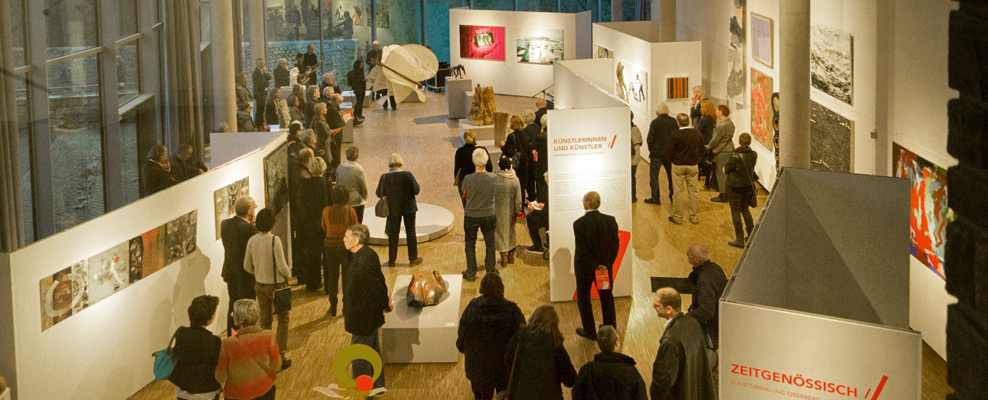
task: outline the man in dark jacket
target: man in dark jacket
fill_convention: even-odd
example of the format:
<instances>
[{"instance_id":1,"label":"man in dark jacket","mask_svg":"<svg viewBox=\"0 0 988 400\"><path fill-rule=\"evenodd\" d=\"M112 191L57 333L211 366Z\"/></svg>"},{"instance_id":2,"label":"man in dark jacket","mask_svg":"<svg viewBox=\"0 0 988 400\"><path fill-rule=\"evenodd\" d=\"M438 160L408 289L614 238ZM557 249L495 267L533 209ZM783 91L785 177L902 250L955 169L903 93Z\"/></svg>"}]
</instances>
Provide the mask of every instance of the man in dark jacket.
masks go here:
<instances>
[{"instance_id":1,"label":"man in dark jacket","mask_svg":"<svg viewBox=\"0 0 988 400\"><path fill-rule=\"evenodd\" d=\"M687 252L688 261L694 267L688 277L694 288L692 302L686 315L691 317L698 321L706 336L710 338L711 349L718 349L719 335L719 300L727 284L727 278L722 268L717 264L710 261L709 251L706 245L702 243L696 242L690 245Z\"/></svg>"},{"instance_id":2,"label":"man in dark jacket","mask_svg":"<svg viewBox=\"0 0 988 400\"><path fill-rule=\"evenodd\" d=\"M533 245L526 248L526 251L533 253L543 254L545 259L547 250L542 240L540 233L540 228L544 228L548 231L549 223L549 210L548 197L544 202L529 201L525 206L526 222ZM547 174L543 174L539 179L543 182L547 180Z\"/></svg>"},{"instance_id":3,"label":"man in dark jacket","mask_svg":"<svg viewBox=\"0 0 988 400\"><path fill-rule=\"evenodd\" d=\"M611 326L605 325L597 332L597 343L602 353L595 355L593 361L587 363L580 369L576 382L572 389L572 400L648 400L645 382L635 366L635 360L629 356L619 353L621 345L615 329Z\"/></svg>"},{"instance_id":4,"label":"man in dark jacket","mask_svg":"<svg viewBox=\"0 0 988 400\"><path fill-rule=\"evenodd\" d=\"M360 224L348 227L344 239L344 245L353 255L350 266L349 280L343 299L343 313L345 330L352 335L351 344L365 344L380 354L379 328L385 323L384 313L392 311L392 304L385 278L382 272L379 258L375 251L366 245L370 232L366 225ZM364 360L355 360L352 367L354 376L368 375L373 377L374 371L370 363ZM380 375L373 385L374 390L385 386L384 371L380 371Z\"/></svg>"},{"instance_id":5,"label":"man in dark jacket","mask_svg":"<svg viewBox=\"0 0 988 400\"><path fill-rule=\"evenodd\" d=\"M673 288L660 288L655 293L653 307L660 318L667 319L665 331L660 340L660 344L653 367L650 395L652 400L716 400L716 394L706 352L705 342L702 329L697 321L681 314L681 295Z\"/></svg>"},{"instance_id":6,"label":"man in dark jacket","mask_svg":"<svg viewBox=\"0 0 988 400\"><path fill-rule=\"evenodd\" d=\"M595 284L597 271L605 271L608 276L608 283L598 289L602 312L603 325L616 326L616 318L612 292L613 280L613 268L620 246L617 223L614 217L599 212L600 202L600 195L593 190L584 195L582 202L586 213L574 222L575 250L574 258L577 292L577 300L583 327L575 329L578 335L591 340L596 340L596 329L590 297L591 286Z\"/></svg>"},{"instance_id":7,"label":"man in dark jacket","mask_svg":"<svg viewBox=\"0 0 988 400\"><path fill-rule=\"evenodd\" d=\"M169 159L167 155L168 151L166 147L162 145L155 145L149 152L147 161L142 168L143 188L143 196L148 196L172 186L177 183L174 177L171 173L171 167Z\"/></svg>"},{"instance_id":8,"label":"man in dark jacket","mask_svg":"<svg viewBox=\"0 0 988 400\"><path fill-rule=\"evenodd\" d=\"M504 359L508 342L511 338L526 321L518 305L504 298L504 285L499 275L488 274L481 281L480 292L482 296L471 300L460 319L456 344L458 350L465 355L465 373L471 384L475 399L491 399L495 390L501 392L507 389L509 366L505 364Z\"/></svg>"},{"instance_id":9,"label":"man in dark jacket","mask_svg":"<svg viewBox=\"0 0 988 400\"><path fill-rule=\"evenodd\" d=\"M682 224L683 216L688 205L690 213L689 219L694 225L699 223L698 205L699 207L698 164L699 160L706 152L706 147L701 132L689 127L690 119L686 114L680 113L676 119L680 128L671 135L666 151L666 156L670 161L672 165L673 185L676 195L673 200L673 211L668 221L678 224Z\"/></svg>"},{"instance_id":10,"label":"man in dark jacket","mask_svg":"<svg viewBox=\"0 0 988 400\"><path fill-rule=\"evenodd\" d=\"M266 71L266 61L262 58L258 58L256 62L256 67L253 73L253 82L255 106L255 114L254 119L255 123L255 127L259 127L272 124L271 121L265 121L267 98L267 91L272 79L272 75ZM277 120L273 122L277 125Z\"/></svg>"},{"instance_id":11,"label":"man in dark jacket","mask_svg":"<svg viewBox=\"0 0 988 400\"><path fill-rule=\"evenodd\" d=\"M203 171L193 165L194 163L190 161L193 154L193 149L191 145L187 144L182 144L178 146L178 151L170 157L171 173L177 182L181 182L185 180L190 179L201 174Z\"/></svg>"},{"instance_id":12,"label":"man in dark jacket","mask_svg":"<svg viewBox=\"0 0 988 400\"><path fill-rule=\"evenodd\" d=\"M247 73L239 73L236 78L235 97L238 109L240 109L241 105L247 103L252 103L254 100L249 90L246 86L247 82Z\"/></svg>"},{"instance_id":13,"label":"man in dark jacket","mask_svg":"<svg viewBox=\"0 0 988 400\"><path fill-rule=\"evenodd\" d=\"M232 316L233 306L236 301L242 299L255 299L254 281L254 277L244 269L244 261L248 240L258 232L253 222L256 205L253 199L247 195L237 199L234 204L235 216L221 222L220 230L221 238L224 249L224 258L221 276L228 286L229 300L227 316L227 330L228 336L232 336L230 331L234 324Z\"/></svg>"},{"instance_id":14,"label":"man in dark jacket","mask_svg":"<svg viewBox=\"0 0 988 400\"><path fill-rule=\"evenodd\" d=\"M527 200L532 201L536 200L536 186L538 181L542 180L541 174L537 172L538 168L534 159L535 141L541 130L541 126L536 120L534 112L530 110L526 110L522 115L523 121L527 124L524 130L529 141L528 146L528 153L523 156L527 162L528 186L523 188L528 197Z\"/></svg>"},{"instance_id":15,"label":"man in dark jacket","mask_svg":"<svg viewBox=\"0 0 988 400\"><path fill-rule=\"evenodd\" d=\"M646 141L649 152L651 197L644 200L645 203L661 205L661 197L659 183L659 174L661 167L665 168L668 182L669 194L668 196L671 202L674 193L671 166L671 162L666 156L668 141L673 132L679 129L676 119L668 115L670 111L667 103L661 102L655 108L656 117L650 124Z\"/></svg>"},{"instance_id":16,"label":"man in dark jacket","mask_svg":"<svg viewBox=\"0 0 988 400\"><path fill-rule=\"evenodd\" d=\"M704 100L708 100L708 97L705 95L703 86L699 85L692 88L693 96L691 102L690 118L693 126L697 126L696 125L699 119L702 115L701 109L701 105Z\"/></svg>"}]
</instances>

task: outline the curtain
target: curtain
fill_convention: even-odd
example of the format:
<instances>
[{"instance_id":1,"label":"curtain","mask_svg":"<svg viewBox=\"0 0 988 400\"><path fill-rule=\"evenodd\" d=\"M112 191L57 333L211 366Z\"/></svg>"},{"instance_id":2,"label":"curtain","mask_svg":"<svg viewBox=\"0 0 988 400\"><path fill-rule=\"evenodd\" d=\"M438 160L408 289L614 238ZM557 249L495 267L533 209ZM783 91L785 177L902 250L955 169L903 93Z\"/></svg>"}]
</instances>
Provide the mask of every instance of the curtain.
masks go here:
<instances>
[{"instance_id":1,"label":"curtain","mask_svg":"<svg viewBox=\"0 0 988 400\"><path fill-rule=\"evenodd\" d=\"M12 41L8 33L11 26L10 9L7 0L0 0L0 28L0 50L0 108L0 252L12 252L23 246L25 242L23 214L22 210L18 145L18 134L13 66Z\"/></svg>"},{"instance_id":2,"label":"curtain","mask_svg":"<svg viewBox=\"0 0 988 400\"><path fill-rule=\"evenodd\" d=\"M167 46L166 62L170 108L175 114L173 129L177 131L180 143L187 143L193 147L194 157L202 159L204 151L202 117L202 97L200 77L199 40L195 27L199 24L198 11L200 0L165 0L165 31Z\"/></svg>"}]
</instances>

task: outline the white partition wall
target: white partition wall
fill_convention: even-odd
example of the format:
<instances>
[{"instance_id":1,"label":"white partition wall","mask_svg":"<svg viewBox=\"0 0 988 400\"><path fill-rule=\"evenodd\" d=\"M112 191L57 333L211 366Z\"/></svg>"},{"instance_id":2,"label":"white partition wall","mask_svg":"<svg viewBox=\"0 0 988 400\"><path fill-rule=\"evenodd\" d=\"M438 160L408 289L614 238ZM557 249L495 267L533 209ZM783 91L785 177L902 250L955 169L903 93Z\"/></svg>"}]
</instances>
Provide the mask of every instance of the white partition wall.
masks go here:
<instances>
[{"instance_id":1,"label":"white partition wall","mask_svg":"<svg viewBox=\"0 0 988 400\"><path fill-rule=\"evenodd\" d=\"M493 86L495 93L522 96L533 96L553 85L553 69L551 64L535 64L518 62L517 53L517 41L531 35L552 34L561 30L563 42L563 60L585 59L591 56L591 13L587 11L579 13L560 13L454 9L449 9L450 65L464 65L467 77L473 80L473 85ZM462 58L460 52L460 25L503 28L504 56L502 60ZM501 39L495 35L495 40Z\"/></svg>"},{"instance_id":2,"label":"white partition wall","mask_svg":"<svg viewBox=\"0 0 988 400\"><path fill-rule=\"evenodd\" d=\"M550 214L549 229L551 233L550 248L550 301L573 301L577 295L573 261L575 249L573 222L584 214L581 197L589 191L597 191L601 196L600 212L614 216L618 223L621 245L615 266L613 296L630 296L632 292L633 262L630 244L632 228L630 181L630 124L629 109L625 106L618 107L558 110L549 110L549 192Z\"/></svg>"},{"instance_id":3,"label":"white partition wall","mask_svg":"<svg viewBox=\"0 0 988 400\"><path fill-rule=\"evenodd\" d=\"M250 194L262 208L265 200L263 159L285 141L283 134L274 141L227 164L168 189L11 253L8 262L0 262L0 279L0 306L10 306L11 312L0 313L0 325L5 333L0 341L0 352L5 358L0 364L0 373L15 383L16 399L82 399L103 400L126 399L153 380L151 353L165 347L176 328L188 324L187 308L193 298L205 294L219 296L221 300L216 319L210 329L217 333L225 329L227 302L226 286L220 275L224 256L222 242L216 238L214 191L247 177ZM80 261L88 259L192 211L196 211L195 251L97 302L46 329L42 329L43 303L39 289L40 281ZM17 349L13 359L7 359L10 343ZM7 326L14 326L11 334L7 335Z\"/></svg>"}]
</instances>

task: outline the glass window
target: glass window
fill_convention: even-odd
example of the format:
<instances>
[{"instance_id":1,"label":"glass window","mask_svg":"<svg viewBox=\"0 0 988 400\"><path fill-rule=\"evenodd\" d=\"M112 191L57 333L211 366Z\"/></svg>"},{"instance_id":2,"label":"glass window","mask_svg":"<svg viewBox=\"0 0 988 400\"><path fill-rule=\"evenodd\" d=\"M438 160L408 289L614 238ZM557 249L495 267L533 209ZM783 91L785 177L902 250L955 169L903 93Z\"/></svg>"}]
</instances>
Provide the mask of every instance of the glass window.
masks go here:
<instances>
[{"instance_id":1,"label":"glass window","mask_svg":"<svg viewBox=\"0 0 988 400\"><path fill-rule=\"evenodd\" d=\"M561 0L561 7L560 12L569 13L576 13L586 11L592 11L592 21L596 22L598 21L597 8L597 0Z\"/></svg>"},{"instance_id":2,"label":"glass window","mask_svg":"<svg viewBox=\"0 0 988 400\"><path fill-rule=\"evenodd\" d=\"M496 10L513 11L515 6L514 0L473 0L473 9Z\"/></svg>"},{"instance_id":3,"label":"glass window","mask_svg":"<svg viewBox=\"0 0 988 400\"><path fill-rule=\"evenodd\" d=\"M118 104L122 104L136 97L140 94L140 73L139 50L138 41L134 40L116 48L117 53L116 58L116 62L118 82Z\"/></svg>"},{"instance_id":4,"label":"glass window","mask_svg":"<svg viewBox=\"0 0 988 400\"><path fill-rule=\"evenodd\" d=\"M138 21L139 23L137 4L137 0L116 0L117 22L117 37L120 38L132 35L138 33Z\"/></svg>"},{"instance_id":5,"label":"glass window","mask_svg":"<svg viewBox=\"0 0 988 400\"><path fill-rule=\"evenodd\" d=\"M552 12L557 12L557 0L518 0L518 11L529 11Z\"/></svg>"},{"instance_id":6,"label":"glass window","mask_svg":"<svg viewBox=\"0 0 988 400\"><path fill-rule=\"evenodd\" d=\"M11 0L10 2L12 43L13 47L13 65L17 67L25 65L27 61L25 28L24 19L24 4L22 0Z\"/></svg>"},{"instance_id":7,"label":"glass window","mask_svg":"<svg viewBox=\"0 0 988 400\"><path fill-rule=\"evenodd\" d=\"M600 13L599 18L599 22L612 22L612 15L611 10L612 0L599 0L599 7Z\"/></svg>"},{"instance_id":8,"label":"glass window","mask_svg":"<svg viewBox=\"0 0 988 400\"><path fill-rule=\"evenodd\" d=\"M375 21L378 41L384 46L396 44L422 43L421 32L421 2L417 1L387 0L376 0L376 17ZM509 0L512 8L514 0Z\"/></svg>"},{"instance_id":9,"label":"glass window","mask_svg":"<svg viewBox=\"0 0 988 400\"><path fill-rule=\"evenodd\" d=\"M15 75L15 96L17 112L18 139L20 172L24 226L26 239L26 243L32 243L35 239L32 196L33 190L31 160L31 121L29 110L29 98L24 75Z\"/></svg>"},{"instance_id":10,"label":"glass window","mask_svg":"<svg viewBox=\"0 0 988 400\"><path fill-rule=\"evenodd\" d=\"M99 70L98 53L85 57L49 66L49 97L50 139L52 165L53 211L56 232L60 232L103 214L105 210L103 176L102 143L102 127L99 91Z\"/></svg>"},{"instance_id":11,"label":"glass window","mask_svg":"<svg viewBox=\"0 0 988 400\"><path fill-rule=\"evenodd\" d=\"M139 199L139 176L140 160L137 143L138 133L138 123L137 112L122 119L119 126L121 151L121 170L124 204L129 204Z\"/></svg>"},{"instance_id":12,"label":"glass window","mask_svg":"<svg viewBox=\"0 0 988 400\"><path fill-rule=\"evenodd\" d=\"M622 8L623 20L626 21L633 21L637 20L636 15L636 11L639 3L635 0L623 0Z\"/></svg>"},{"instance_id":13,"label":"glass window","mask_svg":"<svg viewBox=\"0 0 988 400\"><path fill-rule=\"evenodd\" d=\"M455 6L446 0L427 0L425 6L426 45L430 46L440 62L448 62L450 59L449 44L449 9L460 6Z\"/></svg>"},{"instance_id":14,"label":"glass window","mask_svg":"<svg viewBox=\"0 0 988 400\"><path fill-rule=\"evenodd\" d=\"M47 37L47 59L53 59L97 47L99 42L98 35L98 15L95 0L44 0L47 11L45 20Z\"/></svg>"}]
</instances>

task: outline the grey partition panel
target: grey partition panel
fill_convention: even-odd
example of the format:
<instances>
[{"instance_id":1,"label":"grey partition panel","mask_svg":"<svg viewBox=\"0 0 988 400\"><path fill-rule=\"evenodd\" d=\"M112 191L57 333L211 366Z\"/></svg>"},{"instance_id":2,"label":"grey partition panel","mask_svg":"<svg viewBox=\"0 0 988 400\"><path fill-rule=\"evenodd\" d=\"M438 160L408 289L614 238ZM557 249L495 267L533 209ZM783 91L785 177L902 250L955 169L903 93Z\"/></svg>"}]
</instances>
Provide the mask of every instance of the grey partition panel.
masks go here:
<instances>
[{"instance_id":1,"label":"grey partition panel","mask_svg":"<svg viewBox=\"0 0 988 400\"><path fill-rule=\"evenodd\" d=\"M763 212L751 243L744 252L735 271L723 298L784 308L788 306L786 285L787 281L784 255L787 242L786 231L786 216L784 212L774 212L773 210L784 209L786 185L777 184L770 197L769 204Z\"/></svg>"}]
</instances>

